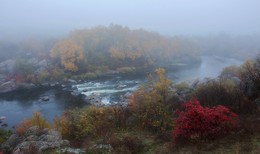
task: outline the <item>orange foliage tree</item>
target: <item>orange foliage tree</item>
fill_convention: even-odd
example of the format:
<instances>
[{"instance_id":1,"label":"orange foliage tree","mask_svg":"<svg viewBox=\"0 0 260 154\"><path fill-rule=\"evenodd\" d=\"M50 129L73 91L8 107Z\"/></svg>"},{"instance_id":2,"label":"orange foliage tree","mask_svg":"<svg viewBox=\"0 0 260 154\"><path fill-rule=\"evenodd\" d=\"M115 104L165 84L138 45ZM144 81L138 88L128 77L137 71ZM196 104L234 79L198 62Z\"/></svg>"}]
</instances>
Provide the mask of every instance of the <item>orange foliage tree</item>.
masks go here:
<instances>
[{"instance_id":1,"label":"orange foliage tree","mask_svg":"<svg viewBox=\"0 0 260 154\"><path fill-rule=\"evenodd\" d=\"M83 61L84 56L83 51L81 46L70 40L64 40L59 42L51 49L50 54L50 55L52 58L56 58L60 59L60 63L66 70L76 72L74 71L78 71L77 63L78 64L82 59Z\"/></svg>"}]
</instances>

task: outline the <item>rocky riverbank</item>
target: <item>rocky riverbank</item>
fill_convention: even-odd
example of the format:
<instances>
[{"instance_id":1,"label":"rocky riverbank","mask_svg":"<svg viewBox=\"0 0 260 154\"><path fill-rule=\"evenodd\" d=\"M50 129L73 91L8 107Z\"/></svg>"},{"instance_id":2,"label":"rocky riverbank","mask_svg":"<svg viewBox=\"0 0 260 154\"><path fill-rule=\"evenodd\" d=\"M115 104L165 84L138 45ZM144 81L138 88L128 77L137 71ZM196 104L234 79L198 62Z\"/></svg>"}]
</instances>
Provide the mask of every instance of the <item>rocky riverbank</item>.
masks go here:
<instances>
[{"instance_id":1,"label":"rocky riverbank","mask_svg":"<svg viewBox=\"0 0 260 154\"><path fill-rule=\"evenodd\" d=\"M54 151L60 153L67 153L78 154L83 153L85 152L79 149L75 149L70 147L70 142L67 140L62 139L61 134L57 130L45 128L46 129L41 129L37 126L32 126L34 127L29 128L24 135L12 134L8 139L8 140L1 145L1 148L4 153L22 154L29 153L33 153L37 154L38 153L42 153L50 150L54 152Z\"/></svg>"}]
</instances>

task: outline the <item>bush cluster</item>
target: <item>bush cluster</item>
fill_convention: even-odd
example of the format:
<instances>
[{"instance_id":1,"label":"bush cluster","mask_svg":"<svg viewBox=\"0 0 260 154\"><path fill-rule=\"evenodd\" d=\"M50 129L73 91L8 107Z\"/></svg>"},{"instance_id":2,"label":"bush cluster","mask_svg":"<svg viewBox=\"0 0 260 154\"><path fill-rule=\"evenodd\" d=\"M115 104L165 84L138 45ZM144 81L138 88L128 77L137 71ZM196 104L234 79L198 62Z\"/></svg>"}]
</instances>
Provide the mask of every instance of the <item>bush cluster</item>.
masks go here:
<instances>
[{"instance_id":1,"label":"bush cluster","mask_svg":"<svg viewBox=\"0 0 260 154\"><path fill-rule=\"evenodd\" d=\"M246 112L245 110L249 107L247 102L247 98L245 96L239 88L239 86L235 84L232 80L228 79L212 79L205 83L201 84L195 89L193 93L193 97L197 98L203 106L213 107L214 106L219 105L223 105L230 108L233 111L237 113Z\"/></svg>"},{"instance_id":2,"label":"bush cluster","mask_svg":"<svg viewBox=\"0 0 260 154\"><path fill-rule=\"evenodd\" d=\"M203 140L214 139L216 138L227 134L235 128L237 124L236 117L237 119L237 115L229 110L229 109L223 106L218 106L211 108L206 107L202 107L199 102L200 101L195 100L191 100L184 104L184 111L177 111L178 117L175 122L176 123L175 127L173 131L173 137L177 140L183 139L188 140Z\"/></svg>"},{"instance_id":3,"label":"bush cluster","mask_svg":"<svg viewBox=\"0 0 260 154\"><path fill-rule=\"evenodd\" d=\"M15 127L15 130L18 135L23 135L30 127L34 126L38 126L40 129L49 128L50 125L49 124L41 115L39 112L34 112L32 117L28 119L25 119L19 124Z\"/></svg>"}]
</instances>

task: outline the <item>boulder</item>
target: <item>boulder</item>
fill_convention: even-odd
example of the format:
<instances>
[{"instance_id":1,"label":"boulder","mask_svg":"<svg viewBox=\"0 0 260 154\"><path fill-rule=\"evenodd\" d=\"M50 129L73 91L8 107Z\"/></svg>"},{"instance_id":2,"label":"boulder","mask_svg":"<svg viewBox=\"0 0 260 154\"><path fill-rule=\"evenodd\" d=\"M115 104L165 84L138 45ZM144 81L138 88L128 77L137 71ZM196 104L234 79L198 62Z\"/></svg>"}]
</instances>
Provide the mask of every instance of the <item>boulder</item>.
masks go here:
<instances>
[{"instance_id":1,"label":"boulder","mask_svg":"<svg viewBox=\"0 0 260 154\"><path fill-rule=\"evenodd\" d=\"M64 84L62 84L61 87L64 88L67 86Z\"/></svg>"},{"instance_id":2,"label":"boulder","mask_svg":"<svg viewBox=\"0 0 260 154\"><path fill-rule=\"evenodd\" d=\"M39 129L39 127L37 126L33 126L26 131L25 135L24 135L20 137L16 135L13 135L3 144L2 149L4 149L6 153L10 153L11 151L18 154L23 153L30 153L28 152L35 153L41 153L45 151L46 150L58 148L63 147L65 147L69 145L69 141L65 140L62 139L61 135L58 131L54 130Z\"/></svg>"},{"instance_id":3,"label":"boulder","mask_svg":"<svg viewBox=\"0 0 260 154\"><path fill-rule=\"evenodd\" d=\"M68 79L68 82L75 84L78 82L72 79Z\"/></svg>"},{"instance_id":4,"label":"boulder","mask_svg":"<svg viewBox=\"0 0 260 154\"><path fill-rule=\"evenodd\" d=\"M0 85L0 93L4 93L12 91L16 89L17 89L17 87L14 81L13 80L5 82Z\"/></svg>"},{"instance_id":5,"label":"boulder","mask_svg":"<svg viewBox=\"0 0 260 154\"><path fill-rule=\"evenodd\" d=\"M80 149L78 149L67 147L69 148L64 148L59 150L58 153L63 153L61 154L65 153L64 154L70 153L68 154L83 154L86 152Z\"/></svg>"},{"instance_id":6,"label":"boulder","mask_svg":"<svg viewBox=\"0 0 260 154\"><path fill-rule=\"evenodd\" d=\"M50 97L49 99L49 96L45 96L41 97L41 100L44 101L49 101Z\"/></svg>"},{"instance_id":7,"label":"boulder","mask_svg":"<svg viewBox=\"0 0 260 154\"><path fill-rule=\"evenodd\" d=\"M24 137L27 137L32 135L36 136L40 133L41 129L37 126L32 126L34 127L30 127L25 133Z\"/></svg>"},{"instance_id":8,"label":"boulder","mask_svg":"<svg viewBox=\"0 0 260 154\"><path fill-rule=\"evenodd\" d=\"M2 149L4 153L11 153L11 150L12 152L15 146L16 148L16 145L22 141L22 138L20 137L16 134L12 134L8 139L8 140L4 142L1 146L1 150Z\"/></svg>"},{"instance_id":9,"label":"boulder","mask_svg":"<svg viewBox=\"0 0 260 154\"><path fill-rule=\"evenodd\" d=\"M79 96L81 93L79 91L75 90L71 92L71 95L75 96Z\"/></svg>"},{"instance_id":10,"label":"boulder","mask_svg":"<svg viewBox=\"0 0 260 154\"><path fill-rule=\"evenodd\" d=\"M7 118L4 116L0 116L0 121L5 120Z\"/></svg>"}]
</instances>

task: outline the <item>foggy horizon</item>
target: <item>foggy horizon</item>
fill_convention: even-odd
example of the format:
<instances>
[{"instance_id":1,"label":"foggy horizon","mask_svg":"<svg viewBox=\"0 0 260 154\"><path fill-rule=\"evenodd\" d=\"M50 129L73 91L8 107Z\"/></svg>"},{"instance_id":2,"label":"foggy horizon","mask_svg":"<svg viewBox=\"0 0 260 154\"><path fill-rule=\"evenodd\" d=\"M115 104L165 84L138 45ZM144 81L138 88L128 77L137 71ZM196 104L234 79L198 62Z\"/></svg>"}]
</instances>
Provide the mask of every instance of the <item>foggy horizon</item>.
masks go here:
<instances>
[{"instance_id":1,"label":"foggy horizon","mask_svg":"<svg viewBox=\"0 0 260 154\"><path fill-rule=\"evenodd\" d=\"M0 11L0 40L18 40L31 37L47 38L52 37L56 38L64 36L73 30L89 28L101 25L108 26L111 24L126 26L132 29L144 29L148 31L158 32L163 35L169 36L184 35L197 35L201 36L214 35L221 33L235 35L260 35L260 11L258 8L260 1L254 0L249 1L235 0L193 1L190 0L180 1L175 0L171 1L141 0L143 1L134 0L130 2L126 1L113 0L109 1L85 1L81 0L71 1L58 1L42 0L38 1L28 0L23 1L5 1L1 2Z\"/></svg>"}]
</instances>

